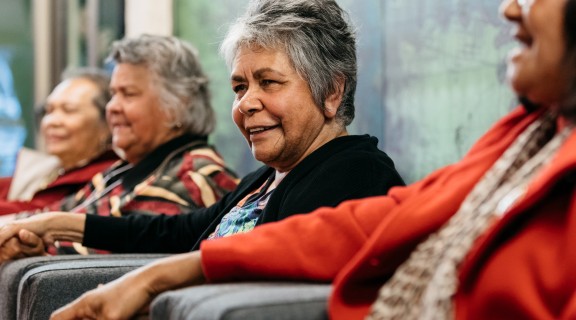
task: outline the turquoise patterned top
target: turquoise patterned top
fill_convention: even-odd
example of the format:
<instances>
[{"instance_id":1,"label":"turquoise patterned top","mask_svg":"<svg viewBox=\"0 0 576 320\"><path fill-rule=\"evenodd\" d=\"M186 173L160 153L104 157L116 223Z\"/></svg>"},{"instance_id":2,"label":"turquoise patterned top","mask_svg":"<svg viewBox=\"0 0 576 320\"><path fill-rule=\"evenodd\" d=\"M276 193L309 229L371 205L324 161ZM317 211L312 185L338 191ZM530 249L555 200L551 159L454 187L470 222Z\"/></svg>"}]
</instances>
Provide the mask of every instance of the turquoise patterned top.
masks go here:
<instances>
[{"instance_id":1,"label":"turquoise patterned top","mask_svg":"<svg viewBox=\"0 0 576 320\"><path fill-rule=\"evenodd\" d=\"M266 191L273 180L273 178L269 178L264 185L250 193L245 197L223 217L220 223L212 234L207 239L214 239L229 236L238 233L243 233L251 231L255 226L257 221L265 207L270 197L274 190L266 192Z\"/></svg>"}]
</instances>

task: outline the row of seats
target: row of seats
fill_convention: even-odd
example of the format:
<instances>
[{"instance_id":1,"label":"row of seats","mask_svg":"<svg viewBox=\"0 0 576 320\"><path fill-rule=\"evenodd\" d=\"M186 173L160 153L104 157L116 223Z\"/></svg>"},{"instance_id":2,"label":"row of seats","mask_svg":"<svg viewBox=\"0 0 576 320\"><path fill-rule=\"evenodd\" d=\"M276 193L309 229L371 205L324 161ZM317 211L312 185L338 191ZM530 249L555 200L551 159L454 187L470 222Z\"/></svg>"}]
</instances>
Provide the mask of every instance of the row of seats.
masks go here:
<instances>
[{"instance_id":1,"label":"row of seats","mask_svg":"<svg viewBox=\"0 0 576 320\"><path fill-rule=\"evenodd\" d=\"M36 257L18 260L0 265L0 319L37 320L48 319L53 311L66 304L101 283L109 282L134 269L165 256L160 254L113 254L115 255ZM215 284L206 286L187 288L162 294L153 301L150 311L151 319L257 319L308 319L312 320L327 319L326 310L326 303L331 287L325 284L283 283L266 283Z\"/></svg>"}]
</instances>

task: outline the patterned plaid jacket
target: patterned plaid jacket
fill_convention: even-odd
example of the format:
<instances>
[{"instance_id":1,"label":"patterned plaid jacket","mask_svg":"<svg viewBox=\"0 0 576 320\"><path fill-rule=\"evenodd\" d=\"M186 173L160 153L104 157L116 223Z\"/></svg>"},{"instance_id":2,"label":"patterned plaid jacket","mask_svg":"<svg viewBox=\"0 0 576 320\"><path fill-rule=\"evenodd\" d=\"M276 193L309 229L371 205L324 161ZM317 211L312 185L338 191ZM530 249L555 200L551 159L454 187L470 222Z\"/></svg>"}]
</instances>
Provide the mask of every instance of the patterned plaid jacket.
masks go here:
<instances>
[{"instance_id":1,"label":"patterned plaid jacket","mask_svg":"<svg viewBox=\"0 0 576 320\"><path fill-rule=\"evenodd\" d=\"M174 215L209 206L219 200L222 196L236 187L238 180L233 172L226 167L224 161L216 151L206 143L206 138L184 135L168 142L158 148L137 164L133 166L127 162L121 161L113 165L107 170L94 176L91 182L74 195L67 197L60 205L60 210L107 216L124 216L136 211L140 214L159 214ZM74 249L71 253L89 253L86 249L74 243ZM71 248L61 243L58 253L69 253Z\"/></svg>"}]
</instances>

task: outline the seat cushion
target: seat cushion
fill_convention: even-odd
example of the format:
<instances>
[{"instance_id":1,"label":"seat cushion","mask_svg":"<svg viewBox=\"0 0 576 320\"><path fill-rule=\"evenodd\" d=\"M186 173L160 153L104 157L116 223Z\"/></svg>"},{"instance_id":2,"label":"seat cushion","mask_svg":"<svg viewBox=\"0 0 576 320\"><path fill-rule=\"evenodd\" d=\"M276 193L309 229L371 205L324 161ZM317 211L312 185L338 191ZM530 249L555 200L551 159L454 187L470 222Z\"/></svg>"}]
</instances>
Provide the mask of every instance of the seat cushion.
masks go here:
<instances>
[{"instance_id":1,"label":"seat cushion","mask_svg":"<svg viewBox=\"0 0 576 320\"><path fill-rule=\"evenodd\" d=\"M11 261L0 265L0 298L0 319L8 319L6 320L16 319L16 308L19 284L24 274L33 268L58 261L65 261L78 259L79 256L60 256L58 257L35 257Z\"/></svg>"},{"instance_id":2,"label":"seat cushion","mask_svg":"<svg viewBox=\"0 0 576 320\"><path fill-rule=\"evenodd\" d=\"M84 292L94 288L100 283L104 283L112 280L135 268L167 255L152 254L123 254L119 255L69 256L45 257L37 257L18 260L4 264L0 266L0 294L3 298L0 303L0 319L48 319L51 312L76 298Z\"/></svg>"},{"instance_id":3,"label":"seat cushion","mask_svg":"<svg viewBox=\"0 0 576 320\"><path fill-rule=\"evenodd\" d=\"M296 319L303 320L307 319L314 320L327 319L327 301L332 286L325 284L285 283L242 283L238 284L225 284L205 285L167 292L157 297L153 302L151 308L151 319L203 319L207 320L256 319Z\"/></svg>"}]
</instances>

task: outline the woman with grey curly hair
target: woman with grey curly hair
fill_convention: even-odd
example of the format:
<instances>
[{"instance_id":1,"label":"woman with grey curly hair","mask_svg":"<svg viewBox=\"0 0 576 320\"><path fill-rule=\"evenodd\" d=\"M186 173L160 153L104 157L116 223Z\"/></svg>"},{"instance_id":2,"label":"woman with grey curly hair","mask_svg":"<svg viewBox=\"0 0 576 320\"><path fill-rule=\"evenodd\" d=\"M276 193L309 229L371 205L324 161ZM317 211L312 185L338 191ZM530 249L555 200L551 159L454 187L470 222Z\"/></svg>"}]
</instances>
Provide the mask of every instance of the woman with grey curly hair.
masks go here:
<instances>
[{"instance_id":1,"label":"woman with grey curly hair","mask_svg":"<svg viewBox=\"0 0 576 320\"><path fill-rule=\"evenodd\" d=\"M340 125L347 126L353 121L355 112L354 101L357 79L356 36L355 30L347 15L336 3L319 0L278 1L252 1L246 13L231 26L227 35L221 46L221 53L230 68L234 65L234 61L243 50L268 50L284 54L299 76L308 84L314 102L322 111L326 110L325 100L332 94L336 92L342 95L340 103L333 108L337 108L336 117ZM313 12L314 14L301 14L304 12Z\"/></svg>"},{"instance_id":2,"label":"woman with grey curly hair","mask_svg":"<svg viewBox=\"0 0 576 320\"><path fill-rule=\"evenodd\" d=\"M166 215L171 216L210 206L236 187L237 180L233 172L227 168L223 160L207 140L214 127L214 117L208 89L208 80L201 67L196 49L175 37L144 35L137 38L121 40L113 43L109 59L115 63L109 87L111 98L106 107L106 118L112 134L112 147L124 160L113 165L105 171L94 176L89 184L75 194L64 199L58 206L50 207L76 217L80 213L96 216ZM89 253L83 246L60 244L56 247L51 247L52 253Z\"/></svg>"},{"instance_id":3,"label":"woman with grey curly hair","mask_svg":"<svg viewBox=\"0 0 576 320\"><path fill-rule=\"evenodd\" d=\"M179 39L167 36L143 35L137 38L127 38L113 43L109 59L115 62L110 84L111 98L106 107L106 115L112 134L112 144L114 149L124 160L93 178L91 183L73 197L69 197L62 202L59 210L92 214L100 216L127 216L135 214L157 215L161 213L171 216L210 206L236 187L237 179L214 148L206 142L214 127L214 113L210 103L208 80L201 67L196 49ZM63 253L87 251L82 247L73 248L61 246L55 251Z\"/></svg>"},{"instance_id":4,"label":"woman with grey curly hair","mask_svg":"<svg viewBox=\"0 0 576 320\"><path fill-rule=\"evenodd\" d=\"M123 147L130 136L119 133L113 137L115 146L127 157L129 162L149 153L155 147L177 136L184 134L205 137L213 131L215 124L214 113L211 106L208 85L208 79L202 70L196 49L178 38L148 35L143 35L137 38L129 38L113 43L111 52L108 59L117 63L113 75L111 89L114 96L108 106L110 119L118 119L117 114L124 114L128 119L134 111L138 120L129 127L140 141ZM134 104L134 96L138 97L153 93L157 96L155 100L140 99ZM150 107L151 114L145 113L141 103ZM134 80L143 88L138 88L127 80ZM110 124L114 130L116 121Z\"/></svg>"},{"instance_id":5,"label":"woman with grey curly hair","mask_svg":"<svg viewBox=\"0 0 576 320\"><path fill-rule=\"evenodd\" d=\"M157 87L161 106L171 121L168 126L190 134L202 136L210 134L215 126L214 113L211 104L207 77L202 70L199 60L197 50L188 44L174 37L165 37L149 35L143 35L138 38L132 39L128 38L114 43L108 59L118 64L138 65L146 67L152 77L152 84Z\"/></svg>"}]
</instances>

